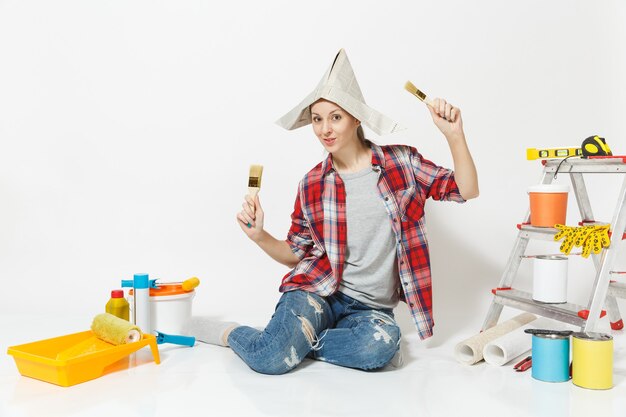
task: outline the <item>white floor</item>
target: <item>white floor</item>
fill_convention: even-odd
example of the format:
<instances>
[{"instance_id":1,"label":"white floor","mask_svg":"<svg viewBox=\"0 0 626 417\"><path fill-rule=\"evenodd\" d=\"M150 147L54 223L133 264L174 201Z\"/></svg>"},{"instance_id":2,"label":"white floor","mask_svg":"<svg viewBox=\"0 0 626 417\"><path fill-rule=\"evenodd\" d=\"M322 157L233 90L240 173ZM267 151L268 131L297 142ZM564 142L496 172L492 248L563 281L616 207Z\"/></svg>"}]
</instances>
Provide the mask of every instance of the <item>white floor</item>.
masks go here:
<instances>
[{"instance_id":1,"label":"white floor","mask_svg":"<svg viewBox=\"0 0 626 417\"><path fill-rule=\"evenodd\" d=\"M282 376L265 376L253 372L229 349L200 344L190 348L160 344L161 364L152 363L149 349L145 348L136 354L137 365L73 387L63 388L19 375L12 357L6 354L6 347L85 330L77 319L39 316L20 317L19 325L13 316L0 315L0 348L4 354L0 356L0 416L14 417L99 416L162 416L195 415L218 416L443 416L570 416L599 417L626 416L626 333L615 332L614 388L606 391L595 391L579 388L570 383L545 383L533 379L530 372L514 373L511 364L498 368L482 363L472 366L458 365L452 354L454 345L472 333L454 335L435 347L419 341L415 333L407 330L403 340L404 366L396 370L392 369L375 372L362 372L308 360L293 372Z\"/></svg>"}]
</instances>

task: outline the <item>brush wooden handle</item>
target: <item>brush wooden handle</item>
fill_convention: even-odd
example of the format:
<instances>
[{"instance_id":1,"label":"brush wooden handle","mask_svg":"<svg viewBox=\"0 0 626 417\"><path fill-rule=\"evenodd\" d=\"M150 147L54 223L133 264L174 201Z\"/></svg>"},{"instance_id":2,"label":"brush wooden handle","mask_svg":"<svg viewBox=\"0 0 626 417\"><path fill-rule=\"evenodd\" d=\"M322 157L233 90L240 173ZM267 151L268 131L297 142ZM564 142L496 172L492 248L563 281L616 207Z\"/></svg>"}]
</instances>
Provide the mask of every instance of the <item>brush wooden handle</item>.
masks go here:
<instances>
[{"instance_id":1,"label":"brush wooden handle","mask_svg":"<svg viewBox=\"0 0 626 417\"><path fill-rule=\"evenodd\" d=\"M428 97L427 97L425 98L424 98L423 102L429 106L434 108L432 100Z\"/></svg>"},{"instance_id":2,"label":"brush wooden handle","mask_svg":"<svg viewBox=\"0 0 626 417\"><path fill-rule=\"evenodd\" d=\"M260 188L258 187L248 187L248 194L253 200L256 197L260 190Z\"/></svg>"}]
</instances>

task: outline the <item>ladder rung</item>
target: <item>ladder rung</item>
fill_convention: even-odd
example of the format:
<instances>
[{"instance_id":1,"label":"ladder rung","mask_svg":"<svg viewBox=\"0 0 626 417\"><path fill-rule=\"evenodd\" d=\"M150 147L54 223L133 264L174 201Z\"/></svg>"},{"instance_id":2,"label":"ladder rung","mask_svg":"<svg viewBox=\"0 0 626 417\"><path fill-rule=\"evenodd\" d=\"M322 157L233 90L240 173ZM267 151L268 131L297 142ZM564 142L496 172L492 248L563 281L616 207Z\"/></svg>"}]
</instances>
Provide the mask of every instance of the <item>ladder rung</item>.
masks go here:
<instances>
[{"instance_id":1,"label":"ladder rung","mask_svg":"<svg viewBox=\"0 0 626 417\"><path fill-rule=\"evenodd\" d=\"M611 296L622 298L626 298L626 284L622 283L615 282L611 282L609 285L608 291L608 295L613 295Z\"/></svg>"},{"instance_id":2,"label":"ladder rung","mask_svg":"<svg viewBox=\"0 0 626 417\"><path fill-rule=\"evenodd\" d=\"M560 231L556 228L544 227L540 227L532 226L527 223L520 223L522 224L517 224L517 228L522 232L522 237L532 239L538 239L543 240L554 241L554 236ZM605 225L608 223L586 221L578 224L587 226L594 225ZM626 233L624 233L621 240L626 240ZM613 232L609 232L609 236L611 236Z\"/></svg>"},{"instance_id":3,"label":"ladder rung","mask_svg":"<svg viewBox=\"0 0 626 417\"><path fill-rule=\"evenodd\" d=\"M578 316L578 312L584 309L584 307L570 303L551 304L538 302L532 299L532 294L519 290L512 289L508 290L495 290L494 302L507 306L513 307L543 316L578 326L583 326L586 320Z\"/></svg>"},{"instance_id":4,"label":"ladder rung","mask_svg":"<svg viewBox=\"0 0 626 417\"><path fill-rule=\"evenodd\" d=\"M532 226L528 224L518 224L517 226L521 233L524 238L545 240L554 241L554 236L560 231L556 228L542 227L538 227Z\"/></svg>"},{"instance_id":5,"label":"ladder rung","mask_svg":"<svg viewBox=\"0 0 626 417\"><path fill-rule=\"evenodd\" d=\"M604 159L570 159L565 162L559 167L561 160L548 160L545 164L545 172L553 173L558 169L559 174L572 173L626 173L626 158L620 157L614 157L616 158Z\"/></svg>"}]
</instances>

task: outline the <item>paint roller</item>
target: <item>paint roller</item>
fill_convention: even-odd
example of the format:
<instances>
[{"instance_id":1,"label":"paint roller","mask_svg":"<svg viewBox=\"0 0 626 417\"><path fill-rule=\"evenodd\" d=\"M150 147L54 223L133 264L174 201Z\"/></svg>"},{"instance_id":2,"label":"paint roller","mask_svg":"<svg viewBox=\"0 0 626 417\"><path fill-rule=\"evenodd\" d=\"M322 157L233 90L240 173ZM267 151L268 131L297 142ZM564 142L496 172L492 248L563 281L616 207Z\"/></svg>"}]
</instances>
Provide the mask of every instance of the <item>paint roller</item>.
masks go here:
<instances>
[{"instance_id":1,"label":"paint roller","mask_svg":"<svg viewBox=\"0 0 626 417\"><path fill-rule=\"evenodd\" d=\"M108 313L103 313L96 316L93 320L91 327L92 331L96 337L109 343L116 345L131 343L141 340L141 332L140 328L126 320L117 317Z\"/></svg>"},{"instance_id":2,"label":"paint roller","mask_svg":"<svg viewBox=\"0 0 626 417\"><path fill-rule=\"evenodd\" d=\"M57 360L67 360L90 353L101 351L108 349L113 345L118 345L136 342L142 339L142 334L139 328L128 321L108 313L103 313L98 315L93 319L91 329L94 335L59 352L56 357Z\"/></svg>"},{"instance_id":3,"label":"paint roller","mask_svg":"<svg viewBox=\"0 0 626 417\"><path fill-rule=\"evenodd\" d=\"M129 322L108 313L104 313L96 316L94 319L91 327L92 331L97 338L114 345L118 345L135 342L141 340L141 330L136 326ZM195 337L166 334L155 330L156 336L157 344L169 343L193 347L195 343Z\"/></svg>"}]
</instances>

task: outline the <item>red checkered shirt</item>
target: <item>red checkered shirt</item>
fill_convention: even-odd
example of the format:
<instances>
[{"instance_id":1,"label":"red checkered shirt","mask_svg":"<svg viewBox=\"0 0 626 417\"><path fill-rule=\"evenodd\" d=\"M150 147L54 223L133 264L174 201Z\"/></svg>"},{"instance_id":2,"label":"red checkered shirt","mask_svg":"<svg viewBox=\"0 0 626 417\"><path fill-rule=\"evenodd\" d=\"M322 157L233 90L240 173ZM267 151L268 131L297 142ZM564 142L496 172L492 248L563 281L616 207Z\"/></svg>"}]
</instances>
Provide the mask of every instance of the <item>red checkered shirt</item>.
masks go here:
<instances>
[{"instance_id":1,"label":"red checkered shirt","mask_svg":"<svg viewBox=\"0 0 626 417\"><path fill-rule=\"evenodd\" d=\"M460 194L452 171L438 166L423 158L415 148L402 145L379 146L372 143L372 169L379 172L378 189L390 218L391 227L395 235L397 258L400 282L403 290L402 300L407 302L421 339L431 337L433 332L431 272L424 220L424 206L427 198L461 202L465 201ZM332 165L332 159L330 154L326 159L307 173L300 183L292 217L292 223L286 241L300 261L282 280L280 291L304 290L326 296L333 294L338 289L342 276L346 252L347 231L346 214L346 196L343 182Z\"/></svg>"}]
</instances>

